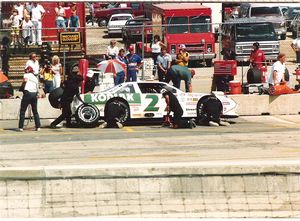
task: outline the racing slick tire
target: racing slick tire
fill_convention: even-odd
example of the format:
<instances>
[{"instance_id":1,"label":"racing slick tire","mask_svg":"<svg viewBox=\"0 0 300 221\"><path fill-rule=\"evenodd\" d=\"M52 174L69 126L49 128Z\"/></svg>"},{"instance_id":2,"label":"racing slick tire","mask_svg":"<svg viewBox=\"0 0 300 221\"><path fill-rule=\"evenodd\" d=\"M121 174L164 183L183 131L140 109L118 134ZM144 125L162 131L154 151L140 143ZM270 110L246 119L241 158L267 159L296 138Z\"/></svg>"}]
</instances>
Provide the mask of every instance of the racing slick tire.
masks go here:
<instances>
[{"instance_id":1,"label":"racing slick tire","mask_svg":"<svg viewBox=\"0 0 300 221\"><path fill-rule=\"evenodd\" d=\"M219 123L223 108L221 103L216 96L209 96L202 99L198 102L197 109L197 123L200 125L208 124L208 122L212 120Z\"/></svg>"},{"instance_id":2,"label":"racing slick tire","mask_svg":"<svg viewBox=\"0 0 300 221\"><path fill-rule=\"evenodd\" d=\"M262 74L260 70L258 68L254 67L255 68L250 68L247 73L247 80L248 84L251 84L262 83Z\"/></svg>"},{"instance_id":3,"label":"racing slick tire","mask_svg":"<svg viewBox=\"0 0 300 221\"><path fill-rule=\"evenodd\" d=\"M59 87L55 89L49 94L49 95L48 99L50 104L53 108L59 109L60 107L60 100L62 95L64 91L63 88Z\"/></svg>"},{"instance_id":4,"label":"racing slick tire","mask_svg":"<svg viewBox=\"0 0 300 221\"><path fill-rule=\"evenodd\" d=\"M77 121L82 127L87 128L92 128L97 126L100 118L100 112L98 108L94 105L90 104L81 104L77 109L75 115L75 117Z\"/></svg>"},{"instance_id":5,"label":"racing slick tire","mask_svg":"<svg viewBox=\"0 0 300 221\"><path fill-rule=\"evenodd\" d=\"M124 123L129 120L130 116L130 112L128 104L126 102L119 100L114 100L112 101L107 103L107 106L105 112L105 119L107 120L112 117L108 114L112 114L115 116L113 116L114 118L118 118L120 123ZM117 114L115 113L116 111L113 106L116 105L118 108L118 112Z\"/></svg>"}]
</instances>

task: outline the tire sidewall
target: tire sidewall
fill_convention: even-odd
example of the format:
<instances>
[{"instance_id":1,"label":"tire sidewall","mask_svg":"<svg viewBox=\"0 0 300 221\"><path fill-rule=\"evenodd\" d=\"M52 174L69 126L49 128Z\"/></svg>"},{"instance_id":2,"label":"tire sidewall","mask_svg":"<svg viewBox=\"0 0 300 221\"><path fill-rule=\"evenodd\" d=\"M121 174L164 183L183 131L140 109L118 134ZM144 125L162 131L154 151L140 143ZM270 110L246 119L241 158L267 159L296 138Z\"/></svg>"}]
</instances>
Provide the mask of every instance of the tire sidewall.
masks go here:
<instances>
[{"instance_id":1,"label":"tire sidewall","mask_svg":"<svg viewBox=\"0 0 300 221\"><path fill-rule=\"evenodd\" d=\"M87 128L96 127L100 118L100 112L98 108L94 105L90 104L81 104L77 109L75 115L77 122L83 127ZM84 114L80 112L86 108L91 108L95 113L95 115L91 121L84 119L83 119L80 117Z\"/></svg>"},{"instance_id":2,"label":"tire sidewall","mask_svg":"<svg viewBox=\"0 0 300 221\"><path fill-rule=\"evenodd\" d=\"M130 112L128 104L127 105L124 101L120 101L117 100L113 101L110 102L106 104L108 105L110 103L116 103L121 106L125 114L124 113L124 117L122 116L123 117L119 117L121 123L123 123L127 122L130 118ZM105 119L107 119L107 116L109 113L110 112L108 108L107 108L105 112Z\"/></svg>"}]
</instances>

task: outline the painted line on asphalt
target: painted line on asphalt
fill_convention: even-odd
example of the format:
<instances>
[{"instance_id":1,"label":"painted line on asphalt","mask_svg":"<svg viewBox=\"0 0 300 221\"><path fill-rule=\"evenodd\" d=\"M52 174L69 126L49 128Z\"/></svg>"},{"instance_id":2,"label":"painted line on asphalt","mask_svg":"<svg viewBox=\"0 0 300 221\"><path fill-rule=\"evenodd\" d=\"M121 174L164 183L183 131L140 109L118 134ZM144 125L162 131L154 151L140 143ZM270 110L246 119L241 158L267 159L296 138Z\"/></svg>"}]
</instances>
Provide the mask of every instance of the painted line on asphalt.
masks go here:
<instances>
[{"instance_id":1,"label":"painted line on asphalt","mask_svg":"<svg viewBox=\"0 0 300 221\"><path fill-rule=\"evenodd\" d=\"M282 119L272 116L268 116L268 118L275 120L275 121L283 123L292 125L296 125L297 123Z\"/></svg>"},{"instance_id":2,"label":"painted line on asphalt","mask_svg":"<svg viewBox=\"0 0 300 221\"><path fill-rule=\"evenodd\" d=\"M124 130L127 132L135 132L135 130L133 128L129 127L124 127Z\"/></svg>"}]
</instances>

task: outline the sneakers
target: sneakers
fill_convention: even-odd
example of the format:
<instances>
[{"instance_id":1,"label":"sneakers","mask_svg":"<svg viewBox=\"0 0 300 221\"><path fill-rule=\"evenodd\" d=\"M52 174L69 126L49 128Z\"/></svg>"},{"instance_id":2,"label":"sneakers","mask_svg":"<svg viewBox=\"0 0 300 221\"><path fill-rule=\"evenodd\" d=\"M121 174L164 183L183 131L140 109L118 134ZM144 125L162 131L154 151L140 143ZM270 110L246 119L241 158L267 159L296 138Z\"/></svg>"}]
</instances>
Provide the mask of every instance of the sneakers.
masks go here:
<instances>
[{"instance_id":1,"label":"sneakers","mask_svg":"<svg viewBox=\"0 0 300 221\"><path fill-rule=\"evenodd\" d=\"M17 128L16 131L19 132L23 132L23 128Z\"/></svg>"},{"instance_id":2,"label":"sneakers","mask_svg":"<svg viewBox=\"0 0 300 221\"><path fill-rule=\"evenodd\" d=\"M230 123L229 123L225 121L220 121L219 125L222 126L230 126Z\"/></svg>"},{"instance_id":3,"label":"sneakers","mask_svg":"<svg viewBox=\"0 0 300 221\"><path fill-rule=\"evenodd\" d=\"M36 131L40 131L42 129L40 128L36 128Z\"/></svg>"},{"instance_id":4,"label":"sneakers","mask_svg":"<svg viewBox=\"0 0 300 221\"><path fill-rule=\"evenodd\" d=\"M117 124L118 128L122 129L120 128L123 128L123 124L119 122L116 122L116 126Z\"/></svg>"},{"instance_id":5,"label":"sneakers","mask_svg":"<svg viewBox=\"0 0 300 221\"><path fill-rule=\"evenodd\" d=\"M218 127L219 125L219 124L213 121L209 121L209 126L211 126Z\"/></svg>"},{"instance_id":6,"label":"sneakers","mask_svg":"<svg viewBox=\"0 0 300 221\"><path fill-rule=\"evenodd\" d=\"M108 127L107 126L107 122L102 123L99 127L101 129Z\"/></svg>"},{"instance_id":7,"label":"sneakers","mask_svg":"<svg viewBox=\"0 0 300 221\"><path fill-rule=\"evenodd\" d=\"M196 127L196 124L195 119L192 119L189 121L190 125L191 130L192 129Z\"/></svg>"}]
</instances>

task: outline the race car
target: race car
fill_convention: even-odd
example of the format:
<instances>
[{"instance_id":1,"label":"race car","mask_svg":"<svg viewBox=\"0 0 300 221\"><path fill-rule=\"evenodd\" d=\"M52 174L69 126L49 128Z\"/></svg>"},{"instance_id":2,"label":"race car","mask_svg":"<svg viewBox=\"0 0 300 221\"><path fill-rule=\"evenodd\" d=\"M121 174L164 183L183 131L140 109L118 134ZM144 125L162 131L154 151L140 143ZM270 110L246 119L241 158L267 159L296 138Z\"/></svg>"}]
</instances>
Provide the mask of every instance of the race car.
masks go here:
<instances>
[{"instance_id":1,"label":"race car","mask_svg":"<svg viewBox=\"0 0 300 221\"><path fill-rule=\"evenodd\" d=\"M124 109L118 118L119 118L123 124L131 119L162 118L167 114L166 109L166 104L161 92L162 89L167 89L176 95L183 109L183 117L190 118L197 118L197 120L201 120L206 114L202 106L210 102L219 102L223 105L215 105L223 109L217 110L223 118L233 118L238 117L236 112L237 104L232 99L228 97L222 92L215 92L211 94L203 93L186 93L164 82L126 82L99 93L85 94L80 94L84 104L77 98L75 96L71 106L72 112L75 116L77 121L84 127L95 127L100 119L104 119L111 113L107 105L111 102L117 102Z\"/></svg>"}]
</instances>

